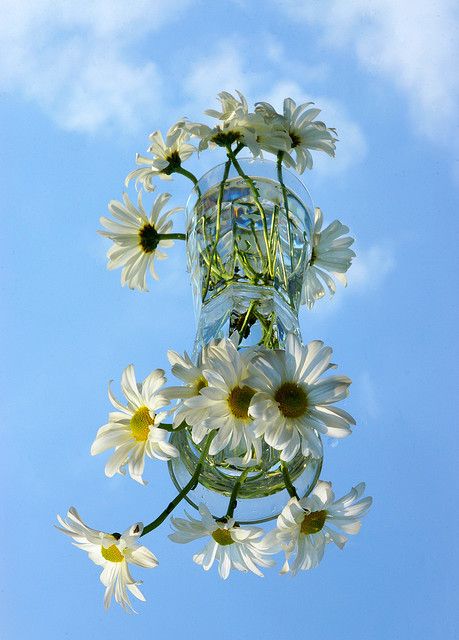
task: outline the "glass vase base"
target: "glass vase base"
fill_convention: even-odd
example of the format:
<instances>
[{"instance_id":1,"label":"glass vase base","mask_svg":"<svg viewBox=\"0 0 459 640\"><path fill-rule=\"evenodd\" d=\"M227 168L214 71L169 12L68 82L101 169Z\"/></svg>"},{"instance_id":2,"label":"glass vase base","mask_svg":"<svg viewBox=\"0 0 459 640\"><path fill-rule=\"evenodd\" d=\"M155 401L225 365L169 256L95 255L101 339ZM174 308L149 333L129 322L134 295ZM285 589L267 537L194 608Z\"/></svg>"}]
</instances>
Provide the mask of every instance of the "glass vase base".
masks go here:
<instances>
[{"instance_id":1,"label":"glass vase base","mask_svg":"<svg viewBox=\"0 0 459 640\"><path fill-rule=\"evenodd\" d=\"M279 460L279 452L264 444L262 458L259 464L251 468L238 493L236 516L238 522L242 524L257 524L273 520L279 515L289 498ZM216 518L221 518L226 512L230 495L235 484L244 468L230 463L222 453L216 456L208 456L204 462L198 485L184 499L197 510L200 503L205 503ZM189 482L198 464L200 453L198 446L194 444L188 430L172 432L171 442L181 453L180 458L171 459L168 464L170 476L179 492ZM308 495L318 481L322 465L322 457L314 458L298 453L287 465L288 472L300 498Z\"/></svg>"}]
</instances>

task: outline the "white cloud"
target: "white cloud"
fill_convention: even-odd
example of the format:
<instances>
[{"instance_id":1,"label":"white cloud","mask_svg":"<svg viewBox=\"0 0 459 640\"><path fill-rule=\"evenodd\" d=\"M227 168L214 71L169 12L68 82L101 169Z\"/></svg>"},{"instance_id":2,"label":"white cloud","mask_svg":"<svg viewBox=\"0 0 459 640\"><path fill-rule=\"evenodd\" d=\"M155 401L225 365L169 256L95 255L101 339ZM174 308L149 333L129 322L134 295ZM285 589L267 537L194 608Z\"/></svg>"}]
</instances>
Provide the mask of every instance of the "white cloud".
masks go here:
<instances>
[{"instance_id":1,"label":"white cloud","mask_svg":"<svg viewBox=\"0 0 459 640\"><path fill-rule=\"evenodd\" d=\"M388 275L392 272L395 266L395 259L393 251L390 246L383 244L376 244L366 249L356 249L356 257L353 262L349 275L349 290L360 293L379 288Z\"/></svg>"},{"instance_id":2,"label":"white cloud","mask_svg":"<svg viewBox=\"0 0 459 640\"><path fill-rule=\"evenodd\" d=\"M406 94L415 128L431 139L451 143L451 137L457 136L455 123L459 112L459 76L456 62L459 58L459 29L458 6L455 0L364 0L326 0L299 3L295 0L283 0L275 4L283 9L294 19L322 26L325 42L334 47L351 47L362 65L373 72L381 74Z\"/></svg>"},{"instance_id":3,"label":"white cloud","mask_svg":"<svg viewBox=\"0 0 459 640\"><path fill-rule=\"evenodd\" d=\"M130 59L129 51L141 36L162 26L190 4L192 0L139 0L131 4L118 0L86 0L76 3L53 0L23 0L19 3L12 0L3 0L1 12L9 18L0 22L0 86L4 90L20 91L25 97L36 102L65 129L93 132L107 125L120 125L125 129L133 128L146 111L159 108L162 83L154 62L140 63Z\"/></svg>"}]
</instances>

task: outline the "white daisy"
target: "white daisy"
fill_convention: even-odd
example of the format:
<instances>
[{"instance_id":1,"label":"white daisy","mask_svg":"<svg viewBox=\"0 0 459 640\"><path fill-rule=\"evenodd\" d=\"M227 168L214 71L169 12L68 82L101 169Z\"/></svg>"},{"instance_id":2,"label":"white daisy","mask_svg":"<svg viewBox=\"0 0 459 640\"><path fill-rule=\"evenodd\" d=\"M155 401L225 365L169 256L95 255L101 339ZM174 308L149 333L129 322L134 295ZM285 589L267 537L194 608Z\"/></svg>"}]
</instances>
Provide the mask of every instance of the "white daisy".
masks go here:
<instances>
[{"instance_id":1,"label":"white daisy","mask_svg":"<svg viewBox=\"0 0 459 640\"><path fill-rule=\"evenodd\" d=\"M135 179L136 186L140 183L147 191L151 191L155 188L152 181L156 175L163 179L171 179L170 174L180 167L182 163L190 157L196 150L194 146L188 143L190 133L183 129L179 129L174 125L169 129L165 141L160 131L153 132L149 137L151 144L148 150L153 156L152 158L137 154L136 161L137 165L146 165L129 173L125 180L126 187L132 179Z\"/></svg>"},{"instance_id":2,"label":"white daisy","mask_svg":"<svg viewBox=\"0 0 459 640\"><path fill-rule=\"evenodd\" d=\"M321 209L316 207L315 216L311 258L305 270L302 295L302 302L307 304L308 308L312 308L316 300L322 298L325 294L325 284L332 296L336 290L335 284L330 274L332 275L345 286L347 285L346 273L350 266L355 254L350 248L354 241L352 237L344 235L349 232L349 228L336 220L322 230L323 216Z\"/></svg>"},{"instance_id":3,"label":"white daisy","mask_svg":"<svg viewBox=\"0 0 459 640\"><path fill-rule=\"evenodd\" d=\"M109 422L99 429L91 448L91 454L96 455L114 447L114 452L106 464L105 473L110 478L116 473L125 474L124 466L128 465L130 477L142 484L146 484L142 477L146 457L168 460L179 455L177 449L168 442L168 431L157 426L167 417L168 411L157 411L169 403L160 390L166 380L163 369L156 369L141 383L137 384L133 365L129 365L122 374L121 387L126 398L127 405L122 404L115 398L109 386L108 392L110 401L119 411L109 413Z\"/></svg>"},{"instance_id":4,"label":"white daisy","mask_svg":"<svg viewBox=\"0 0 459 640\"><path fill-rule=\"evenodd\" d=\"M167 398L180 400L174 408L173 427L178 428L185 420L186 416L191 411L186 406L184 400L199 395L200 390L208 385L207 379L204 374L204 369L208 366L208 362L211 348L217 344L217 341L213 340L199 352L196 365L185 351L183 356L172 350L169 350L167 355L171 366L171 370L174 376L182 380L185 384L181 386L174 386L168 387L162 390L162 394ZM200 442L209 431L206 428L201 434L199 425L197 423L193 429L195 442Z\"/></svg>"},{"instance_id":5,"label":"white daisy","mask_svg":"<svg viewBox=\"0 0 459 640\"><path fill-rule=\"evenodd\" d=\"M237 90L239 99L226 92L221 92L218 96L222 107L222 111L206 110L206 114L221 121L217 126L213 127L200 123L190 122L185 119L176 125L177 129L186 131L191 135L200 138L199 150L201 151L209 147L214 148L218 146L225 147L236 142L246 146L255 158L262 155L262 149L275 153L280 149L286 151L290 148L290 140L284 129L275 122L268 123L262 115L257 113L250 113L246 98Z\"/></svg>"},{"instance_id":6,"label":"white daisy","mask_svg":"<svg viewBox=\"0 0 459 640\"><path fill-rule=\"evenodd\" d=\"M285 98L283 105L283 115L277 113L275 109L269 103L263 102L257 103L256 112L260 113L269 121L283 126L290 138L291 150L295 152L296 162L290 153L280 149L278 151L284 151L283 161L287 166L294 167L301 174L306 168L311 169L314 164L310 150L321 150L333 157L335 153L335 149L337 138L335 129L328 128L323 122L314 120L321 111L316 108L307 108L314 103L305 103L298 106L292 98Z\"/></svg>"},{"instance_id":7,"label":"white daisy","mask_svg":"<svg viewBox=\"0 0 459 640\"><path fill-rule=\"evenodd\" d=\"M341 499L335 501L334 493L329 482L319 481L312 492L304 499L291 498L277 519L277 527L268 533L263 541L266 549L272 552L284 550L286 559L280 573L290 572L293 576L300 570L307 570L316 567L322 559L326 544L333 541L339 548L343 548L348 539L345 535L334 530L331 526L350 534L357 534L361 526L360 518L367 512L371 505L372 498L368 497L361 499L365 489L365 483L360 483ZM291 555L296 555L291 566L290 561Z\"/></svg>"},{"instance_id":8,"label":"white daisy","mask_svg":"<svg viewBox=\"0 0 459 640\"><path fill-rule=\"evenodd\" d=\"M263 436L267 444L281 452L281 460L290 461L301 447L303 455L317 457L323 455L318 432L338 439L351 434L350 426L356 423L347 412L331 405L347 396L351 380L344 376L332 376L319 380L320 376L331 367L330 361L333 350L317 340L303 346L297 336L290 332L286 340L285 350L266 350L255 359L251 366L252 374L247 383L257 390L251 400L249 413L254 419L255 436Z\"/></svg>"},{"instance_id":9,"label":"white daisy","mask_svg":"<svg viewBox=\"0 0 459 640\"><path fill-rule=\"evenodd\" d=\"M248 411L252 398L256 392L247 382L250 353L237 350L237 335L235 339L224 339L210 349L211 356L203 370L203 375L208 384L200 389L199 394L183 400L185 407L181 413L182 418L193 427L192 438L198 444L206 434L213 430L217 430L217 434L212 441L209 452L212 456L227 448L227 452L233 452L235 457L243 456L239 462L243 465L250 465L261 457L261 439L255 436L253 421Z\"/></svg>"},{"instance_id":10,"label":"white daisy","mask_svg":"<svg viewBox=\"0 0 459 640\"><path fill-rule=\"evenodd\" d=\"M72 538L75 546L87 552L90 559L97 565L103 567L100 579L105 588L104 605L108 609L113 595L117 603L125 609L133 610L128 595L128 591L141 601L146 601L138 586L143 582L134 580L129 571L129 564L152 569L158 565L158 561L152 552L147 548L138 544L138 539L142 533L143 527L142 523L136 523L122 534L110 534L90 528L84 523L75 508L71 507L67 513L67 520L57 516L58 521L61 526L56 528Z\"/></svg>"},{"instance_id":11,"label":"white daisy","mask_svg":"<svg viewBox=\"0 0 459 640\"><path fill-rule=\"evenodd\" d=\"M111 213L119 222L114 221L105 217L100 217L100 222L108 230L98 232L104 236L110 238L114 243L107 253L109 261L107 267L111 270L122 266L121 282L123 286L127 284L130 288L147 291L146 276L148 267L153 278L158 279L154 265L154 259L163 260L168 256L162 249L173 247L173 240L161 236L171 233L173 224L169 217L182 207L172 209L160 216L161 209L170 198L170 194L162 194L156 198L149 217L146 213L142 203L142 195L139 191L138 198L138 208L134 206L127 194L123 195L124 204L118 201L112 200L109 204L109 209Z\"/></svg>"},{"instance_id":12,"label":"white daisy","mask_svg":"<svg viewBox=\"0 0 459 640\"><path fill-rule=\"evenodd\" d=\"M257 527L241 527L236 525L233 517L224 522L215 520L206 506L202 503L199 507L201 520L194 518L187 514L188 520L183 518L171 518L171 523L176 531L168 537L173 541L179 543L187 543L202 537L210 537L209 541L201 552L193 556L193 560L207 571L211 568L216 559L219 564L219 574L224 580L228 577L232 568L245 572L250 571L259 576L264 576L257 566L268 567L273 566L274 562L269 556L272 552L262 548L261 541L263 530Z\"/></svg>"}]
</instances>

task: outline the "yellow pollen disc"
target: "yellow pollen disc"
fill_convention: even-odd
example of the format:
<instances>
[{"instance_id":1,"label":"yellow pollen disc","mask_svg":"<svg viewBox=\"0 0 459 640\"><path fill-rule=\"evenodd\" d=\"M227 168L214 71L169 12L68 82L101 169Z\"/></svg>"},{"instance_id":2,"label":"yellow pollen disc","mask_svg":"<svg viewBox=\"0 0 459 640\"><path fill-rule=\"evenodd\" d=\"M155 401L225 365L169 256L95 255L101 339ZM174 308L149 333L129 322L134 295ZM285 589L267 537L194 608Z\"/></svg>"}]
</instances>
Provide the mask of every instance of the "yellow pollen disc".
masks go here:
<instances>
[{"instance_id":1,"label":"yellow pollen disc","mask_svg":"<svg viewBox=\"0 0 459 640\"><path fill-rule=\"evenodd\" d=\"M233 544L235 542L232 538L230 532L226 529L221 529L217 529L211 534L214 540L220 545L225 546Z\"/></svg>"},{"instance_id":2,"label":"yellow pollen disc","mask_svg":"<svg viewBox=\"0 0 459 640\"><path fill-rule=\"evenodd\" d=\"M256 393L253 389L247 386L239 387L239 386L232 389L227 400L230 411L236 417L240 419L249 420L248 410L253 396Z\"/></svg>"},{"instance_id":3,"label":"yellow pollen disc","mask_svg":"<svg viewBox=\"0 0 459 640\"><path fill-rule=\"evenodd\" d=\"M207 381L206 380L202 375L197 381L195 385L196 393L199 393L201 389L207 387L208 385Z\"/></svg>"},{"instance_id":4,"label":"yellow pollen disc","mask_svg":"<svg viewBox=\"0 0 459 640\"><path fill-rule=\"evenodd\" d=\"M312 512L305 515L303 520L301 524L301 532L306 535L318 533L323 527L325 523L327 514L327 510L320 510L322 511Z\"/></svg>"},{"instance_id":5,"label":"yellow pollen disc","mask_svg":"<svg viewBox=\"0 0 459 640\"><path fill-rule=\"evenodd\" d=\"M303 415L306 411L308 407L308 401L306 392L297 383L288 382L281 385L276 392L274 398L278 404L280 410L284 417L289 418L297 418Z\"/></svg>"},{"instance_id":6,"label":"yellow pollen disc","mask_svg":"<svg viewBox=\"0 0 459 640\"><path fill-rule=\"evenodd\" d=\"M101 549L102 556L107 560L111 562L122 562L125 558L116 545L112 544L110 547L106 548L102 546Z\"/></svg>"},{"instance_id":7,"label":"yellow pollen disc","mask_svg":"<svg viewBox=\"0 0 459 640\"><path fill-rule=\"evenodd\" d=\"M136 411L131 419L130 424L131 431L134 438L138 441L146 441L148 437L150 430L150 426L154 424L154 420L151 416L148 407L143 406Z\"/></svg>"}]
</instances>

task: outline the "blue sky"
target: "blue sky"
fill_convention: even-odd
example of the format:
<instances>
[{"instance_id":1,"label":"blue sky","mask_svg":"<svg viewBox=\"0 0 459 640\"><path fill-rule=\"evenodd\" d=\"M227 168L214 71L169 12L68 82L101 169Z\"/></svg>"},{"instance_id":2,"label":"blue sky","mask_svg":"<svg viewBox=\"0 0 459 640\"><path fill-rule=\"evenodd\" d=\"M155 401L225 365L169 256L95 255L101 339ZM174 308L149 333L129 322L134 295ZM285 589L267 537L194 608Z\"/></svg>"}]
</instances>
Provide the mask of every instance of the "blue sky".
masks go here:
<instances>
[{"instance_id":1,"label":"blue sky","mask_svg":"<svg viewBox=\"0 0 459 640\"><path fill-rule=\"evenodd\" d=\"M1 422L4 451L0 511L4 540L1 549L1 639L96 637L117 640L127 637L252 638L388 639L453 639L457 623L457 544L457 393L458 153L459 78L455 65L459 52L459 12L451 0L396 0L204 2L186 0L61 2L2 0L3 14L10 16L0 26L0 101L2 164L2 391ZM109 199L121 197L124 177L134 166L135 153L146 151L147 134L185 114L196 120L222 90L241 89L250 100L313 99L323 111L323 119L340 133L336 159L319 158L303 180L328 221L337 217L352 228L358 257L350 271L348 288L300 316L304 341L319 338L333 346L339 370L354 379L346 407L358 420L353 436L327 448L324 474L339 495L363 479L375 501L360 533L343 552L330 548L320 568L291 579L269 571L264 579L238 574L223 583L214 571L206 575L190 558L199 545L178 546L167 540L168 523L145 539L161 562L157 570L141 571L147 603L139 606L140 616L128 616L115 607L105 614L97 568L51 527L56 517L74 503L88 523L97 528L117 531L137 520L149 521L174 494L163 463L149 463L147 489L126 478L105 479L102 458L89 457L89 445L109 410L105 387L132 361L142 378L157 366L167 368L166 349L190 349L194 334L192 300L181 245L159 267L160 280L147 295L120 288L119 273L105 270L106 242L95 233ZM174 204L184 204L189 185L173 181ZM220 159L208 154L200 165L202 173Z\"/></svg>"}]
</instances>

